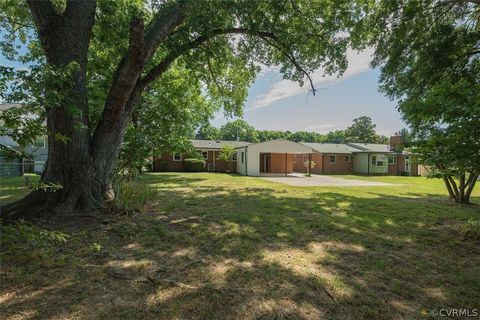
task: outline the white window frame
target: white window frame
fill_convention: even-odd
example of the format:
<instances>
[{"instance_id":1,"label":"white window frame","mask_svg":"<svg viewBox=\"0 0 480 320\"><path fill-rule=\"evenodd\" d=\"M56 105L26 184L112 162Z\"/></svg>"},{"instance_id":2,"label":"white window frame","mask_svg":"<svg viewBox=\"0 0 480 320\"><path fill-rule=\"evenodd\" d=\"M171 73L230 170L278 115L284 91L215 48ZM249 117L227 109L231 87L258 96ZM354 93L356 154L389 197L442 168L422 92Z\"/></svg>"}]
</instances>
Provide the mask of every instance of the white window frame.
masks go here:
<instances>
[{"instance_id":1,"label":"white window frame","mask_svg":"<svg viewBox=\"0 0 480 320\"><path fill-rule=\"evenodd\" d=\"M172 160L178 162L182 161L183 157L182 158L182 154L173 153L172 158L174 159ZM177 154L180 158L178 159L176 159Z\"/></svg>"},{"instance_id":2,"label":"white window frame","mask_svg":"<svg viewBox=\"0 0 480 320\"><path fill-rule=\"evenodd\" d=\"M351 156L349 155L347 155L345 159L345 161L349 163L350 161L351 163Z\"/></svg>"},{"instance_id":3,"label":"white window frame","mask_svg":"<svg viewBox=\"0 0 480 320\"><path fill-rule=\"evenodd\" d=\"M395 156L388 156L388 164L396 164L397 162L397 157ZM392 158L393 160L392 162L390 161Z\"/></svg>"},{"instance_id":4,"label":"white window frame","mask_svg":"<svg viewBox=\"0 0 480 320\"><path fill-rule=\"evenodd\" d=\"M376 162L376 166L379 167L384 167L385 165L385 161L381 160L380 160Z\"/></svg>"},{"instance_id":5,"label":"white window frame","mask_svg":"<svg viewBox=\"0 0 480 320\"><path fill-rule=\"evenodd\" d=\"M242 150L241 155L241 162L243 165L244 161L244 153Z\"/></svg>"},{"instance_id":6,"label":"white window frame","mask_svg":"<svg viewBox=\"0 0 480 320\"><path fill-rule=\"evenodd\" d=\"M329 164L336 164L336 155L329 155ZM332 162L332 157L334 157L334 162Z\"/></svg>"},{"instance_id":7,"label":"white window frame","mask_svg":"<svg viewBox=\"0 0 480 320\"><path fill-rule=\"evenodd\" d=\"M207 151L202 151L202 159L207 160L209 159L209 152ZM207 156L205 158L204 154L205 152Z\"/></svg>"},{"instance_id":8,"label":"white window frame","mask_svg":"<svg viewBox=\"0 0 480 320\"><path fill-rule=\"evenodd\" d=\"M45 149L46 147L46 140L45 136L40 136L42 137L37 137L34 142L34 144L33 144L35 148L40 149ZM40 141L41 138L43 142L43 145L41 146L37 146L37 141Z\"/></svg>"},{"instance_id":9,"label":"white window frame","mask_svg":"<svg viewBox=\"0 0 480 320\"><path fill-rule=\"evenodd\" d=\"M372 155L371 158L371 165L373 166L377 166L377 157L376 155Z\"/></svg>"}]
</instances>

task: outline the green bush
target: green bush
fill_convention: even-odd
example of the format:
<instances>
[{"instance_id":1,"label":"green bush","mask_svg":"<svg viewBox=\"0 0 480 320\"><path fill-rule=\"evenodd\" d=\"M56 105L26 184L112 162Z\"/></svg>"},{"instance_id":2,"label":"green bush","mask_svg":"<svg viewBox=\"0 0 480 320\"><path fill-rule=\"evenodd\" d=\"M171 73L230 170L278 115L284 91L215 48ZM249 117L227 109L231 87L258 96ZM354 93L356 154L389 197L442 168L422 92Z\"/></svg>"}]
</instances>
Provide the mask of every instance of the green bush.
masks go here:
<instances>
[{"instance_id":1,"label":"green bush","mask_svg":"<svg viewBox=\"0 0 480 320\"><path fill-rule=\"evenodd\" d=\"M114 184L115 200L114 209L123 213L130 214L143 211L146 203L155 199L158 193L156 189L144 184L141 184L133 182L124 181L120 181Z\"/></svg>"},{"instance_id":2,"label":"green bush","mask_svg":"<svg viewBox=\"0 0 480 320\"><path fill-rule=\"evenodd\" d=\"M202 159L190 158L184 160L184 170L188 172L200 172L205 170L206 161Z\"/></svg>"}]
</instances>

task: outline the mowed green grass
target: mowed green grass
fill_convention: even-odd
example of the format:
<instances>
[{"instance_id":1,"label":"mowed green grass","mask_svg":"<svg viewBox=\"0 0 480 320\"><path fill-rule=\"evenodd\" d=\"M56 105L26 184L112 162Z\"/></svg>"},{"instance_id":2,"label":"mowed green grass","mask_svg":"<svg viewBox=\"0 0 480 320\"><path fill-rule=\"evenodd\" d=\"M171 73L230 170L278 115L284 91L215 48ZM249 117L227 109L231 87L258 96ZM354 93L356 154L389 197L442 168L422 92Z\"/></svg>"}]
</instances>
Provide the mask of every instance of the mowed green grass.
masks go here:
<instances>
[{"instance_id":1,"label":"mowed green grass","mask_svg":"<svg viewBox=\"0 0 480 320\"><path fill-rule=\"evenodd\" d=\"M477 205L458 205L448 201L441 181L415 177L369 177L343 176L339 177L391 182L398 186L366 187L293 187L256 178L225 174L193 173L155 173L142 175L135 183L147 184L157 189L158 195L143 213L132 217L108 215L97 219L64 218L27 226L28 231L39 236L32 241L27 237L25 242L6 241L2 249L1 313L8 319L25 318L166 319L433 319L429 311L443 308L480 308L480 244L478 240L463 237L459 230L467 223L480 220L480 192L478 187L472 199ZM6 234L11 236L18 230L10 228Z\"/></svg>"}]
</instances>

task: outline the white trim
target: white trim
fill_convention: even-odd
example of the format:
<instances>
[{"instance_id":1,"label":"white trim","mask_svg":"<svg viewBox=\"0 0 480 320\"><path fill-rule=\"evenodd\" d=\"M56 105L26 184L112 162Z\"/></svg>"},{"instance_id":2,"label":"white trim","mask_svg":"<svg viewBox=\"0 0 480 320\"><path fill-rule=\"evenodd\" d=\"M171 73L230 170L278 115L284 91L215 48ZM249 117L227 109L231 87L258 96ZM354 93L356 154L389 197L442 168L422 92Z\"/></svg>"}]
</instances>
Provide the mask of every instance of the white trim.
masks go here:
<instances>
[{"instance_id":1,"label":"white trim","mask_svg":"<svg viewBox=\"0 0 480 320\"><path fill-rule=\"evenodd\" d=\"M396 164L397 162L397 156L395 155L389 155L388 157L388 161L387 161L389 165L392 164ZM390 162L390 159L393 159L393 162Z\"/></svg>"},{"instance_id":2,"label":"white trim","mask_svg":"<svg viewBox=\"0 0 480 320\"><path fill-rule=\"evenodd\" d=\"M201 151L202 155L202 159L207 160L209 160L209 152L207 151ZM204 154L205 152L207 155L207 156L205 159Z\"/></svg>"},{"instance_id":3,"label":"white trim","mask_svg":"<svg viewBox=\"0 0 480 320\"><path fill-rule=\"evenodd\" d=\"M180 157L180 159L175 159L175 158L177 155L177 153L173 153L172 155L173 161L178 162L182 161L183 157L182 158L182 154L178 154Z\"/></svg>"},{"instance_id":4,"label":"white trim","mask_svg":"<svg viewBox=\"0 0 480 320\"><path fill-rule=\"evenodd\" d=\"M351 155L346 155L345 157L345 161L349 163L351 162Z\"/></svg>"}]
</instances>

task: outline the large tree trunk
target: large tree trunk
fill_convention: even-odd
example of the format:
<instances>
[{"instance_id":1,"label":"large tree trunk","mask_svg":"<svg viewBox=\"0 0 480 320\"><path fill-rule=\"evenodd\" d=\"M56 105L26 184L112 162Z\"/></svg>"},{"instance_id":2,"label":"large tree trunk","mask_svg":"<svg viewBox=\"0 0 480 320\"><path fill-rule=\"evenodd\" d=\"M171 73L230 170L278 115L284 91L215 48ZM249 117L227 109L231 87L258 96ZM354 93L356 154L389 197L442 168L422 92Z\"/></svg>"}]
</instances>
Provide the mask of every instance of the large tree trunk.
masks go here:
<instances>
[{"instance_id":1,"label":"large tree trunk","mask_svg":"<svg viewBox=\"0 0 480 320\"><path fill-rule=\"evenodd\" d=\"M479 176L476 172L468 172L468 179L466 173L459 174L458 179L458 187L455 179L451 176L445 176L443 179L449 194L449 198L454 201L458 203L470 204L470 197L473 190L476 184L476 182Z\"/></svg>"},{"instance_id":2,"label":"large tree trunk","mask_svg":"<svg viewBox=\"0 0 480 320\"><path fill-rule=\"evenodd\" d=\"M90 137L88 130L88 108L86 84L86 72L88 48L94 22L95 1L69 1L64 12L56 12L49 1L28 1L48 63L60 69L75 61L78 66L59 87L58 81L45 83L45 90L61 101L52 102L47 100L46 108L48 141L48 158L41 182L48 184L57 184L63 187L59 190L53 191L48 189L35 191L17 203L5 208L4 213L20 211L29 206L45 204L57 211L70 212L76 209L88 209L97 207L101 202L102 190L106 182L96 171L94 157L92 153Z\"/></svg>"},{"instance_id":3,"label":"large tree trunk","mask_svg":"<svg viewBox=\"0 0 480 320\"><path fill-rule=\"evenodd\" d=\"M68 1L64 12L55 11L50 1L41 1L29 0L28 2L48 63L58 68L62 68L73 62L80 67L72 72L68 81L54 81L45 84L45 91L56 96L55 103L46 104L49 151L46 168L42 176L42 183L61 185L61 189L56 191L52 189L34 191L19 201L6 206L1 211L2 218L17 217L33 206L44 206L56 212L69 213L79 210L95 210L104 207L107 195L111 199L110 178L119 155L127 124L140 97L142 92L148 84L165 71L174 59L167 59L156 68L154 75L140 82L142 70L160 42L164 40L184 19L185 2L180 0L167 17L155 20L145 35L143 20L135 18L131 19L129 49L118 66L113 78L101 118L92 137L89 132L88 103L86 85L86 72L89 42L92 32L96 5L95 1Z\"/></svg>"}]
</instances>

